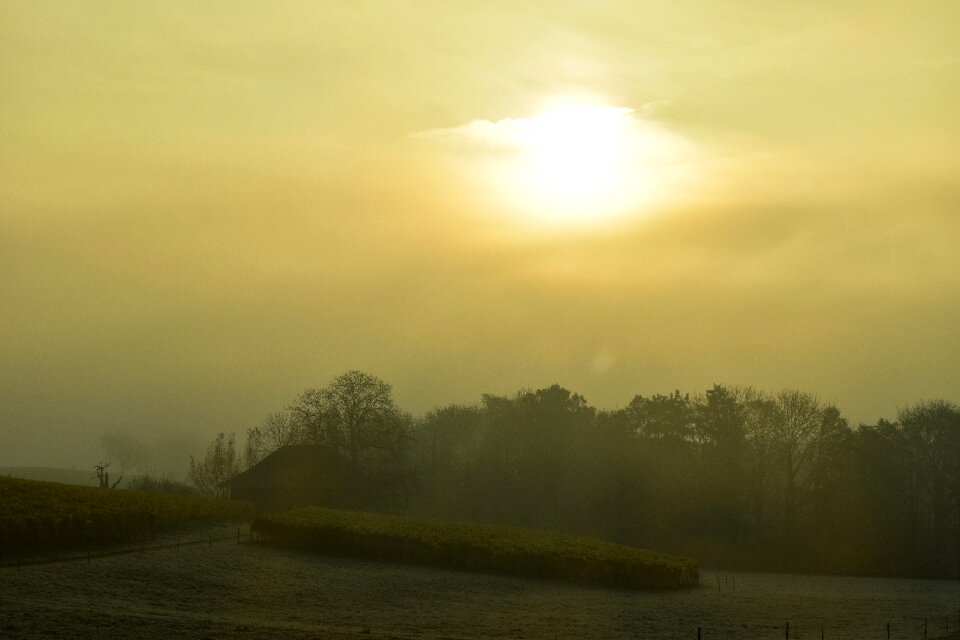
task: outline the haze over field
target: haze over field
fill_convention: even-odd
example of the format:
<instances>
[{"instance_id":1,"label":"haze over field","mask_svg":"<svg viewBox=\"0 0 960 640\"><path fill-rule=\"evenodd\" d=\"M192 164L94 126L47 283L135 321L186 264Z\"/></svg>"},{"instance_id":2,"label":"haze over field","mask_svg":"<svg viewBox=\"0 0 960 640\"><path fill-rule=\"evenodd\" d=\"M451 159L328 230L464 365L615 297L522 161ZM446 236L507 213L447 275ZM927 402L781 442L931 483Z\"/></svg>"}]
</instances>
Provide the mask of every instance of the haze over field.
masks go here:
<instances>
[{"instance_id":1,"label":"haze over field","mask_svg":"<svg viewBox=\"0 0 960 640\"><path fill-rule=\"evenodd\" d=\"M218 431L242 433L310 388L352 368L368 371L393 384L398 405L411 412L559 382L599 407L625 406L634 395L709 388L714 382L807 390L838 406L853 423L895 417L897 408L928 398L960 399L960 215L960 5L954 2L809 2L785 7L744 0L707 7L698 2L375 2L321 3L55 2L3 3L0 44L0 465L89 466L99 458L103 433L124 430L177 454L201 447Z\"/></svg>"}]
</instances>

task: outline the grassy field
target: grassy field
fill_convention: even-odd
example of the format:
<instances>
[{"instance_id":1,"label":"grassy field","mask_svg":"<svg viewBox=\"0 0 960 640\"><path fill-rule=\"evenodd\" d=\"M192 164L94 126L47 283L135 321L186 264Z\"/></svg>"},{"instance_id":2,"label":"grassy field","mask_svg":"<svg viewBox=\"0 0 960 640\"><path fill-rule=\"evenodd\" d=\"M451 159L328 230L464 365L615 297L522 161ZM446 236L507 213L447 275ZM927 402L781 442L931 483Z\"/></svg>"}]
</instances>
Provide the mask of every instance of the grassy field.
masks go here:
<instances>
[{"instance_id":1,"label":"grassy field","mask_svg":"<svg viewBox=\"0 0 960 640\"><path fill-rule=\"evenodd\" d=\"M253 514L249 504L177 495L154 494L123 490L110 490L12 478L0 477L0 555L128 541L154 533L165 526L195 520L216 520L248 518Z\"/></svg>"},{"instance_id":2,"label":"grassy field","mask_svg":"<svg viewBox=\"0 0 960 640\"><path fill-rule=\"evenodd\" d=\"M733 576L702 571L702 589L630 591L592 588L567 582L523 579L499 574L449 570L392 562L377 562L225 540L217 543L34 566L0 566L0 637L4 640L69 640L206 638L252 640L612 640L692 640L701 626L704 640L774 640L784 638L784 623L790 621L791 638L819 639L822 627L827 640L885 640L885 623L891 622L891 640L920 640L929 618L929 637L945 634L949 612L951 632L957 628L958 581L890 580L759 574L736 574L736 590L716 583Z\"/></svg>"},{"instance_id":3,"label":"grassy field","mask_svg":"<svg viewBox=\"0 0 960 640\"><path fill-rule=\"evenodd\" d=\"M699 585L698 566L693 560L588 538L509 527L330 509L306 508L278 514L257 517L250 528L268 542L297 548L386 560L395 560L472 570L500 572L513 575L566 580L624 588L679 588Z\"/></svg>"}]
</instances>

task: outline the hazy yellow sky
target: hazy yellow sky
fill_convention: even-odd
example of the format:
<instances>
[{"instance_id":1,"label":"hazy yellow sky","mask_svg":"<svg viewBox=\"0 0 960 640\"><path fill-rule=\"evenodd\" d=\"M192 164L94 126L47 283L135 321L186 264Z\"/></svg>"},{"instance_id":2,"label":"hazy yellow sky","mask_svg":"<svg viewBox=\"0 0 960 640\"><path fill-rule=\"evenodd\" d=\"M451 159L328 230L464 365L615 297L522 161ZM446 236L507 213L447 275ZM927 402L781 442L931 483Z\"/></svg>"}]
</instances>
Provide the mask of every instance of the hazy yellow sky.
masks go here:
<instances>
[{"instance_id":1,"label":"hazy yellow sky","mask_svg":"<svg viewBox=\"0 0 960 640\"><path fill-rule=\"evenodd\" d=\"M358 368L393 382L399 404L412 412L558 382L603 408L623 405L636 393L703 390L715 382L801 388L837 404L854 422L894 416L897 408L929 397L960 398L960 2L510 2L1 2L0 56L0 464L88 465L97 461L101 433L125 428L148 439L189 437L202 444L218 430L242 432L310 386L321 386L345 369ZM576 200L576 225L552 212L571 198L534 189L519 146L552 102L567 99L603 105L629 126L635 163L618 167L618 188L638 191L616 200L617 215L592 217ZM576 161L605 170L592 150Z\"/></svg>"}]
</instances>

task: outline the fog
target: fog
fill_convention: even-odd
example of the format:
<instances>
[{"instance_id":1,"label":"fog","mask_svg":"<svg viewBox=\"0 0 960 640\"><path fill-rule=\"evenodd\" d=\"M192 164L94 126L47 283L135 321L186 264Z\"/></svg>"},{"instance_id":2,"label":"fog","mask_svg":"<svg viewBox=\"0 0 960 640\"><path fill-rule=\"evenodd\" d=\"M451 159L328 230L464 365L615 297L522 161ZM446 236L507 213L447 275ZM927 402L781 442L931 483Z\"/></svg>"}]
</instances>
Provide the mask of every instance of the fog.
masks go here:
<instances>
[{"instance_id":1,"label":"fog","mask_svg":"<svg viewBox=\"0 0 960 640\"><path fill-rule=\"evenodd\" d=\"M0 465L90 468L106 456L103 434L125 432L163 453L156 469L176 473L219 431L243 433L302 391L355 368L392 382L398 405L415 416L445 405L559 383L604 409L624 407L634 395L704 390L717 383L803 389L841 408L852 424L871 423L925 398L956 399L960 292L958 156L957 10L937 2L864 8L818 3L761 13L749 2L710 11L688 3L590 6L489 3L480 8L446 5L411 12L406 5L261 7L240 3L228 9L157 2L127 7L41 2L7 8L0 35L0 301ZM507 153L431 144L417 133L535 116L549 98L586 94L688 142L681 189L666 189L609 225L554 226L547 213L526 220L486 176Z\"/></svg>"}]
</instances>

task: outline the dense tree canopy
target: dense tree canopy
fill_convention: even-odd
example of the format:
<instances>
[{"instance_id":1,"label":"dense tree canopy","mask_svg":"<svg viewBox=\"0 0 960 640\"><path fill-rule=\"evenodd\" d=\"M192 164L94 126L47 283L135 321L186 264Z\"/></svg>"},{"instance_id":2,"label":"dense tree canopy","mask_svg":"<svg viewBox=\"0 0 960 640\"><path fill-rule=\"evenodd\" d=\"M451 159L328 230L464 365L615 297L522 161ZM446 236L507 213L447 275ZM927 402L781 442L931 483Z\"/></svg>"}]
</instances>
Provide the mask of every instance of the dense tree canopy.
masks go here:
<instances>
[{"instance_id":1,"label":"dense tree canopy","mask_svg":"<svg viewBox=\"0 0 960 640\"><path fill-rule=\"evenodd\" d=\"M960 407L944 401L923 402L900 411L896 420L851 427L839 409L797 389L770 393L747 387L714 386L704 392L637 395L621 409L599 412L582 396L557 385L507 396L483 395L477 404L440 407L413 421L396 407L389 384L365 373L350 370L321 389L309 389L248 433L244 460L248 466L285 443L314 443L332 448L344 465L354 505L412 509L424 514L573 531L691 554L714 566L913 576L960 576ZM228 469L232 443L220 435L202 463L194 463L195 480L209 489L218 482L200 471Z\"/></svg>"},{"instance_id":2,"label":"dense tree canopy","mask_svg":"<svg viewBox=\"0 0 960 640\"><path fill-rule=\"evenodd\" d=\"M484 396L477 406L453 406L433 411L417 422L411 464L421 476L414 507L426 513L587 532L618 540L691 553L714 565L895 575L959 575L960 560L960 407L941 401L925 402L899 412L898 421L851 427L838 408L796 389L772 393L716 385L701 394L636 395L622 410L596 411L582 397L556 385L510 397Z\"/></svg>"}]
</instances>

